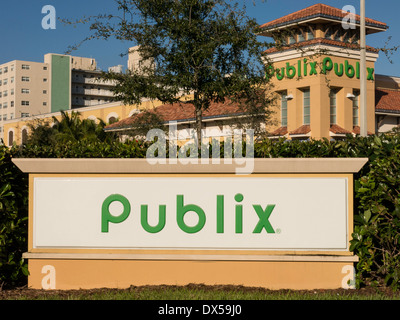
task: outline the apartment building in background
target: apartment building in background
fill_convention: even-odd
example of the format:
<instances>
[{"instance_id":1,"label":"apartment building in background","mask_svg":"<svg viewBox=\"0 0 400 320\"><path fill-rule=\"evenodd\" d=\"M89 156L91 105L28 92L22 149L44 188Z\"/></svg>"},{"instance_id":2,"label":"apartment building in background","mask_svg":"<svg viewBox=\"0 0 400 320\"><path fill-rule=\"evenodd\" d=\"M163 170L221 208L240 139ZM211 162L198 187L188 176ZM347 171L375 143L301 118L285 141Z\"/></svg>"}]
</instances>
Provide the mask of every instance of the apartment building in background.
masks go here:
<instances>
[{"instance_id":1,"label":"apartment building in background","mask_svg":"<svg viewBox=\"0 0 400 320\"><path fill-rule=\"evenodd\" d=\"M92 58L78 57L49 53L44 56L44 62L39 62L15 60L0 65L0 139L4 139L4 123L9 120L29 117L74 109L80 109L86 107L91 107L110 103L113 99L113 94L111 90L114 85L111 81L105 81L101 79L102 71L98 69L96 60ZM122 65L109 68L115 72L123 72Z\"/></svg>"},{"instance_id":2,"label":"apartment building in background","mask_svg":"<svg viewBox=\"0 0 400 320\"><path fill-rule=\"evenodd\" d=\"M50 92L49 65L45 63L41 63L15 60L10 62L0 65L0 138L2 138L4 129L2 122L16 118L22 118L27 117L33 114L39 114L48 112L50 104Z\"/></svg>"}]
</instances>

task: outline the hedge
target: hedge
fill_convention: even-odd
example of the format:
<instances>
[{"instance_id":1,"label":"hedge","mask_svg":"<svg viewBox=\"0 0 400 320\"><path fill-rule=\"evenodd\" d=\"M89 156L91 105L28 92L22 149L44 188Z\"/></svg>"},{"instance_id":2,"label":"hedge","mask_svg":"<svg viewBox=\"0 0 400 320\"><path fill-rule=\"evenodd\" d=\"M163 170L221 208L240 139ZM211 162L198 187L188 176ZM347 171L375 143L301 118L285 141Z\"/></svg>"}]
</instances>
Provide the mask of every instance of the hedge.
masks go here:
<instances>
[{"instance_id":1,"label":"hedge","mask_svg":"<svg viewBox=\"0 0 400 320\"><path fill-rule=\"evenodd\" d=\"M15 152L5 147L0 145L0 289L11 286L15 287L24 285L28 271L26 263L22 258L22 253L26 251L27 247L28 186L27 175L23 173L12 164L11 159Z\"/></svg>"},{"instance_id":2,"label":"hedge","mask_svg":"<svg viewBox=\"0 0 400 320\"><path fill-rule=\"evenodd\" d=\"M255 143L255 157L261 158L342 157L369 157L369 162L355 177L354 231L350 248L359 258L356 268L356 284L358 288L365 286L387 286L397 290L400 284L400 253L399 249L400 225L400 135L398 131L366 138L349 136L341 141L316 140L306 141L265 140ZM27 177L18 171L11 163L11 157L60 158L144 158L148 145L139 141L123 143L115 142L88 142L74 141L51 147L45 146L29 145L8 149L0 146L0 232L0 280L4 285L14 286L26 281L26 265L20 254L26 250L27 230L26 222L27 212Z\"/></svg>"}]
</instances>

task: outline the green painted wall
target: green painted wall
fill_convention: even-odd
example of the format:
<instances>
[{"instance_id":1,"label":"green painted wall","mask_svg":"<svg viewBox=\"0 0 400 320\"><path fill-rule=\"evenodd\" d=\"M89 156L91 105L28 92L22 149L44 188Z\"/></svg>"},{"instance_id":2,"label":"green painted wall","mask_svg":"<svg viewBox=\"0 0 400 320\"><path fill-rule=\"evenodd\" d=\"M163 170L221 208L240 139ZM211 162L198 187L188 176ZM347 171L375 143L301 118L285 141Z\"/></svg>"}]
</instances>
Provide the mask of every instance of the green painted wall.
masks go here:
<instances>
[{"instance_id":1,"label":"green painted wall","mask_svg":"<svg viewBox=\"0 0 400 320\"><path fill-rule=\"evenodd\" d=\"M51 112L57 112L62 110L66 110L70 109L70 96L71 98L70 89L71 81L70 77L71 73L70 64L70 56L53 55L51 61Z\"/></svg>"}]
</instances>

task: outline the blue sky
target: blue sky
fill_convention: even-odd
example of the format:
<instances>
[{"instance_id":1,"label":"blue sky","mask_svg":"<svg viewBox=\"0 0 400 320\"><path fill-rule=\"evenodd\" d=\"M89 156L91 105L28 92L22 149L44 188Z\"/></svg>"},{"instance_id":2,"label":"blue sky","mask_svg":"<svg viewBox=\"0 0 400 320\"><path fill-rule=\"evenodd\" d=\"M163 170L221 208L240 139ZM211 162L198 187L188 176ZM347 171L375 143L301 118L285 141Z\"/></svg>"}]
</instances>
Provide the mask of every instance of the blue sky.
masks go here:
<instances>
[{"instance_id":1,"label":"blue sky","mask_svg":"<svg viewBox=\"0 0 400 320\"><path fill-rule=\"evenodd\" d=\"M13 60L43 61L43 55L47 53L65 53L70 45L74 45L90 34L87 25L81 25L77 27L65 25L58 21L55 30L44 30L41 25L44 14L41 13L43 5L51 5L55 6L57 18L79 19L86 16L115 12L114 0L12 0L2 0L0 26L2 32L1 37L0 64ZM339 8L348 5L353 5L359 14L359 0L238 0L243 1L246 5L249 16L253 17L261 24L320 2ZM386 32L368 36L367 45L383 48L390 37L389 48L400 44L400 20L398 14L400 7L400 0L366 0L367 5L366 12L367 17L387 23L390 28ZM106 69L110 66L121 64L126 67L127 57L119 57L133 44L114 40L105 41L97 40L90 40L71 54L78 56L91 57L96 59L100 68ZM400 50L391 57L392 63L381 53L376 65L376 73L389 75L400 76Z\"/></svg>"}]
</instances>

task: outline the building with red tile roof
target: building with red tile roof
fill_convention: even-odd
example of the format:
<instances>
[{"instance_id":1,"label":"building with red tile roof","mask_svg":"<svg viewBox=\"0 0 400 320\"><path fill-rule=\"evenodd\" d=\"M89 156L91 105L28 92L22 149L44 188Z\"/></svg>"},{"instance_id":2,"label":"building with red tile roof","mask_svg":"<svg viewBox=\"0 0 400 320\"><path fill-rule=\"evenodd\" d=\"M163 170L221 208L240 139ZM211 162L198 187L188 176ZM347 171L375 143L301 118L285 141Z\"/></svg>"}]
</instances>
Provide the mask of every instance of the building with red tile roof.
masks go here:
<instances>
[{"instance_id":1,"label":"building with red tile roof","mask_svg":"<svg viewBox=\"0 0 400 320\"><path fill-rule=\"evenodd\" d=\"M260 25L260 35L271 37L276 45L265 52L272 65L271 72L271 80L278 98L274 109L278 125L270 127L271 137L283 136L289 139L327 138L332 139L339 139L349 134L359 134L360 106L359 102L360 86L360 41L359 37L360 23L360 15L355 15L348 19L348 12L338 8L319 3ZM376 77L375 70L375 63L379 56L379 49L367 46L367 68L368 78L367 89L368 95L367 102L368 133L376 133L375 102ZM370 34L387 31L388 27L386 23L366 17L366 33Z\"/></svg>"},{"instance_id":2,"label":"building with red tile roof","mask_svg":"<svg viewBox=\"0 0 400 320\"><path fill-rule=\"evenodd\" d=\"M376 89L375 103L377 112L386 112L390 113L391 112L396 113L400 112L400 91L398 90L390 89L386 89L378 88L380 89Z\"/></svg>"},{"instance_id":3,"label":"building with red tile roof","mask_svg":"<svg viewBox=\"0 0 400 320\"><path fill-rule=\"evenodd\" d=\"M193 104L183 103L175 103L171 104L165 104L148 111L157 115L166 123L173 121L181 124L184 123L186 124L195 123L195 108ZM211 103L210 107L203 112L203 120L204 122L221 120L239 116L243 114L243 112L237 104L230 101L227 101L218 103L215 102ZM106 131L118 129L119 130L123 130L132 127L141 114L139 113L108 126L107 125Z\"/></svg>"},{"instance_id":4,"label":"building with red tile roof","mask_svg":"<svg viewBox=\"0 0 400 320\"><path fill-rule=\"evenodd\" d=\"M359 121L360 115L359 97L360 87L360 44L359 39L360 15L353 15L354 21L347 19L349 13L338 8L319 3L260 25L260 35L272 38L276 46L265 51L273 66L271 79L278 101L273 107L275 117L272 122L264 125L270 138L284 137L288 139L318 139L323 138L340 139L349 134L355 135L360 133ZM400 78L375 74L375 63L379 56L379 50L367 45L368 101L367 109L368 127L368 134L387 131L400 124ZM204 112L204 121L208 127L220 128L242 115L240 109L232 103L213 103L208 110ZM174 104L160 106L153 111L162 117L166 123L173 121L183 124L191 124L195 123L194 107L190 105ZM389 28L386 23L370 18L366 18L366 34L371 34L385 31ZM106 130L123 130L130 127L137 116L135 115L107 127ZM343 23L349 23L345 29Z\"/></svg>"},{"instance_id":5,"label":"building with red tile roof","mask_svg":"<svg viewBox=\"0 0 400 320\"><path fill-rule=\"evenodd\" d=\"M335 21L341 23L348 13L340 9L321 3L319 3L303 9L271 21L263 24L259 27L264 31L263 35L268 35L271 29L282 29L295 24L299 25L312 22L317 23L329 21ZM367 34L375 33L388 28L387 24L383 22L368 18L366 20ZM356 24L360 24L360 16L355 13L354 19Z\"/></svg>"}]
</instances>

